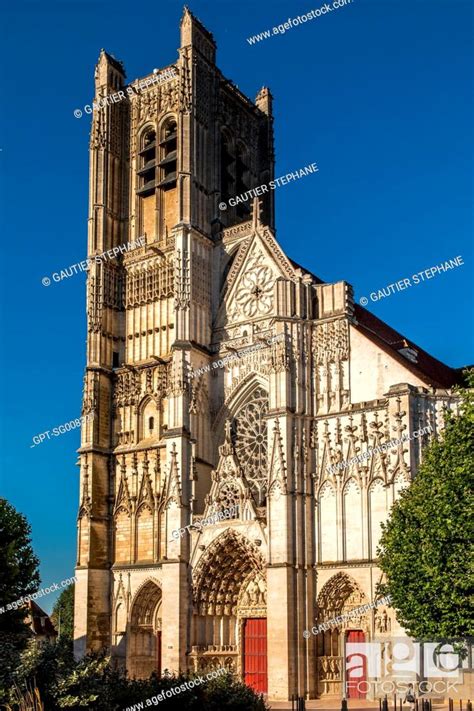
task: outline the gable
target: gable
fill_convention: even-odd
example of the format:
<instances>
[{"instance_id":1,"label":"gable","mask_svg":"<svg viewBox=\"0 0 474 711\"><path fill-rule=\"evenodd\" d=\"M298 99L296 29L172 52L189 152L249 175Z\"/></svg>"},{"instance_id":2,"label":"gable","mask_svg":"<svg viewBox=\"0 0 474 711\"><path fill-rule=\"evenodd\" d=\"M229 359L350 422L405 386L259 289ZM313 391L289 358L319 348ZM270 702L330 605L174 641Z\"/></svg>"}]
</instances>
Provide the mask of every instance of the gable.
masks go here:
<instances>
[{"instance_id":1,"label":"gable","mask_svg":"<svg viewBox=\"0 0 474 711\"><path fill-rule=\"evenodd\" d=\"M274 310L274 285L277 279L282 278L296 280L295 270L290 261L281 249L268 229L261 231L256 228L251 236L239 246L231 268L224 283L221 293L221 301L216 318L215 328L223 327L229 323L236 324L247 322L254 319L271 317Z\"/></svg>"}]
</instances>

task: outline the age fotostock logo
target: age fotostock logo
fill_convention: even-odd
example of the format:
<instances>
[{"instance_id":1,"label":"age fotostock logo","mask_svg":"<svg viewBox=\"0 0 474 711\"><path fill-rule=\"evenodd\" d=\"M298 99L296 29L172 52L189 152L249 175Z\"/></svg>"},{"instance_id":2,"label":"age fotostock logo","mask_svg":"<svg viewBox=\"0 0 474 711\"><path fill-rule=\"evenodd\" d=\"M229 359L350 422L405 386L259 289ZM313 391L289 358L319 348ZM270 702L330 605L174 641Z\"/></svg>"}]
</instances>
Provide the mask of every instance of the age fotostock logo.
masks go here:
<instances>
[{"instance_id":1,"label":"age fotostock logo","mask_svg":"<svg viewBox=\"0 0 474 711\"><path fill-rule=\"evenodd\" d=\"M345 664L346 674L346 694L351 688L365 694L371 691L376 694L406 694L409 682L415 684L415 693L456 693L456 685L463 682L463 656L456 651L453 642L426 642L422 644L406 638L401 638L380 642L361 642L347 643Z\"/></svg>"}]
</instances>

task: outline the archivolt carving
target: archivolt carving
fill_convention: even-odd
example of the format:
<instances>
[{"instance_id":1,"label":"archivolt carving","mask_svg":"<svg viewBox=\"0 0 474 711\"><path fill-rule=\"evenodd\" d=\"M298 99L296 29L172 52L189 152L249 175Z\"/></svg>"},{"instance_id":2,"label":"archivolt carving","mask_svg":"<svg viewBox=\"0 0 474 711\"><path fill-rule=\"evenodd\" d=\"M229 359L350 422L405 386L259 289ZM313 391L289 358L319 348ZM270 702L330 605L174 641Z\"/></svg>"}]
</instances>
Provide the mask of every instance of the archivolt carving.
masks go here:
<instances>
[{"instance_id":1,"label":"archivolt carving","mask_svg":"<svg viewBox=\"0 0 474 711\"><path fill-rule=\"evenodd\" d=\"M250 586L251 579L255 581L260 592L261 584L257 582L264 574L264 559L255 546L242 535L231 529L227 529L224 533L215 540L201 558L194 569L193 578L193 597L196 613L203 615L236 615L239 597L244 582ZM256 594L253 588L252 596Z\"/></svg>"},{"instance_id":2,"label":"archivolt carving","mask_svg":"<svg viewBox=\"0 0 474 711\"><path fill-rule=\"evenodd\" d=\"M155 614L157 606L161 600L162 592L157 580L149 579L139 587L134 597L131 608L131 621L132 627L137 626L153 626L155 622Z\"/></svg>"},{"instance_id":3,"label":"archivolt carving","mask_svg":"<svg viewBox=\"0 0 474 711\"><path fill-rule=\"evenodd\" d=\"M368 602L364 593L354 579L346 574L341 572L332 577L323 587L317 599L318 621L324 622L335 617L343 615L348 613L355 608L363 605ZM342 626L354 626L363 623L363 620L367 618L367 613L363 613L358 617L352 617L348 620L342 622Z\"/></svg>"}]
</instances>

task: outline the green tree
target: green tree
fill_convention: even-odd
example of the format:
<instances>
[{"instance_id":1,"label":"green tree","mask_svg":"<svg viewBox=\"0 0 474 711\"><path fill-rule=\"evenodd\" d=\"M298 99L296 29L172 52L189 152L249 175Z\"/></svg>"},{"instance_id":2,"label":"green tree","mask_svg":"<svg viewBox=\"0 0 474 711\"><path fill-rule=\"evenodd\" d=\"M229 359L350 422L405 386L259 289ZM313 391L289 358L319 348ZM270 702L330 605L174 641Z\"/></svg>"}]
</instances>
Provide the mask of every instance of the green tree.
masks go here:
<instances>
[{"instance_id":1,"label":"green tree","mask_svg":"<svg viewBox=\"0 0 474 711\"><path fill-rule=\"evenodd\" d=\"M474 522L473 499L474 453L474 394L472 390L459 388L461 407L459 416L447 411L445 415L445 427L439 439L432 442L423 452L423 461L411 486L403 492L392 508L388 522L381 527L383 531L378 550L379 564L386 577L386 582L380 586L380 594L390 594L399 621L411 636L420 639L463 638L474 635L474 608L473 604L474 582L473 560ZM467 386L474 387L474 371L466 373Z\"/></svg>"},{"instance_id":2,"label":"green tree","mask_svg":"<svg viewBox=\"0 0 474 711\"><path fill-rule=\"evenodd\" d=\"M25 647L28 636L28 629L24 621L28 608L17 602L22 598L35 592L38 588L40 581L38 570L39 560L34 554L31 544L31 528L24 516L16 511L14 507L4 499L0 497L0 703L4 698L11 681L11 675L18 661L21 650Z\"/></svg>"},{"instance_id":3,"label":"green tree","mask_svg":"<svg viewBox=\"0 0 474 711\"><path fill-rule=\"evenodd\" d=\"M51 617L56 629L60 634L61 637L65 637L69 639L73 639L74 623L74 592L75 586L72 584L62 591L55 603Z\"/></svg>"}]
</instances>

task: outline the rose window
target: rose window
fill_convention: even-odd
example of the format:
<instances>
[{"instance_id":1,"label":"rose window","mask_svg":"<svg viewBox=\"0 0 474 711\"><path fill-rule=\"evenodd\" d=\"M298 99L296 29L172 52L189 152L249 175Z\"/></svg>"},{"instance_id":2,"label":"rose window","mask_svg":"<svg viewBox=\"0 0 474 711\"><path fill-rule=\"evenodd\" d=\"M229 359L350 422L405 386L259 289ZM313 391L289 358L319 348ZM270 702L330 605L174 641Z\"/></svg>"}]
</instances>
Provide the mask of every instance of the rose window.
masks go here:
<instances>
[{"instance_id":1,"label":"rose window","mask_svg":"<svg viewBox=\"0 0 474 711\"><path fill-rule=\"evenodd\" d=\"M266 490L267 478L267 427L265 417L268 407L266 393L259 387L252 395L252 399L245 404L238 412L235 419L236 429L235 447L239 463L243 469L246 478L257 496L259 504L263 502Z\"/></svg>"},{"instance_id":2,"label":"rose window","mask_svg":"<svg viewBox=\"0 0 474 711\"><path fill-rule=\"evenodd\" d=\"M247 272L242 278L235 300L247 318L268 313L272 309L273 286L275 280L272 271L268 266L262 265L256 265Z\"/></svg>"},{"instance_id":3,"label":"rose window","mask_svg":"<svg viewBox=\"0 0 474 711\"><path fill-rule=\"evenodd\" d=\"M220 488L218 496L219 500L219 510L232 510L230 518L239 518L240 492L238 488L235 484L225 483Z\"/></svg>"}]
</instances>

